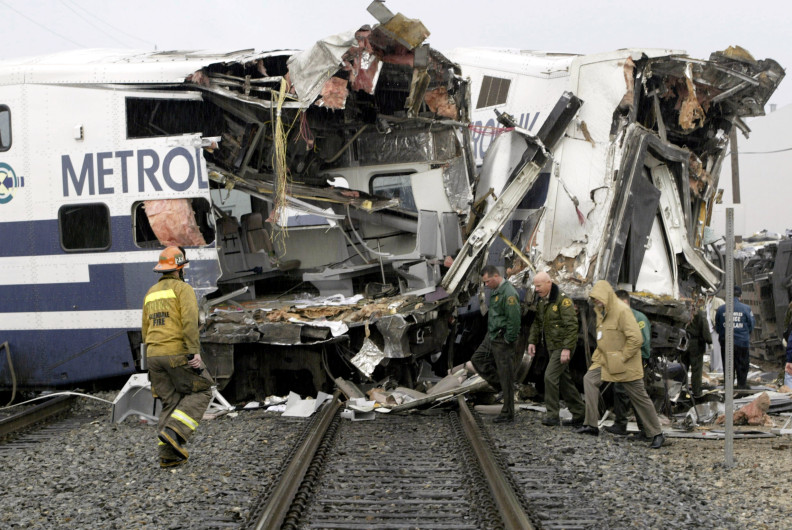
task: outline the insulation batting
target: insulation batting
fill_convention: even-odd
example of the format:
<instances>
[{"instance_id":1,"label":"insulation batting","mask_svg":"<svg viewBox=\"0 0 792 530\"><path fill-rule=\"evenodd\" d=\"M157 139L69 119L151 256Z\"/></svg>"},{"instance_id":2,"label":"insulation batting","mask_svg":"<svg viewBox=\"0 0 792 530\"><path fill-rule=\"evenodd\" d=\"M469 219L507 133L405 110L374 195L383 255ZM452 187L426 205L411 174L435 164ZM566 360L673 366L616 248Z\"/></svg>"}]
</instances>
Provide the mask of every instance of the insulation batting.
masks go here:
<instances>
[{"instance_id":1,"label":"insulation batting","mask_svg":"<svg viewBox=\"0 0 792 530\"><path fill-rule=\"evenodd\" d=\"M206 243L195 221L195 215L189 199L165 199L144 201L145 210L150 226L162 245L169 246L202 246Z\"/></svg>"}]
</instances>

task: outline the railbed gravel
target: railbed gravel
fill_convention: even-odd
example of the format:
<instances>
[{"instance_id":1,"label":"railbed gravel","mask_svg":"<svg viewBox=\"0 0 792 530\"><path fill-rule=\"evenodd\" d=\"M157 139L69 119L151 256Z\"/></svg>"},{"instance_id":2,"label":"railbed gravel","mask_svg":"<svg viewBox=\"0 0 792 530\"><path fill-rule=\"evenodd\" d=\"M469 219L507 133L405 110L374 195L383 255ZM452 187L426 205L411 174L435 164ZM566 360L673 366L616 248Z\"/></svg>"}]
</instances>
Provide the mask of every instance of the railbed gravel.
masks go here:
<instances>
[{"instance_id":1,"label":"railbed gravel","mask_svg":"<svg viewBox=\"0 0 792 530\"><path fill-rule=\"evenodd\" d=\"M306 422L260 411L242 411L235 417L226 416L202 422L189 448L192 453L188 464L168 470L158 468L155 427L130 417L121 424L111 424L109 404L81 399L76 408L87 420L67 432L38 444L0 453L0 527L33 529L242 528L252 503L271 486L282 463ZM546 486L549 491L562 491L597 514L597 523L590 528L785 528L792 482L792 442L788 435L771 439L734 440L736 466L730 470L724 469L724 441L670 439L659 451L603 432L598 438L576 434L570 428L541 426L541 413L519 410L514 425L494 424L486 417L484 423L519 483L526 481L524 466L538 465L555 467L558 483ZM102 393L100 397L111 400L115 393ZM374 421L389 421L387 415Z\"/></svg>"}]
</instances>

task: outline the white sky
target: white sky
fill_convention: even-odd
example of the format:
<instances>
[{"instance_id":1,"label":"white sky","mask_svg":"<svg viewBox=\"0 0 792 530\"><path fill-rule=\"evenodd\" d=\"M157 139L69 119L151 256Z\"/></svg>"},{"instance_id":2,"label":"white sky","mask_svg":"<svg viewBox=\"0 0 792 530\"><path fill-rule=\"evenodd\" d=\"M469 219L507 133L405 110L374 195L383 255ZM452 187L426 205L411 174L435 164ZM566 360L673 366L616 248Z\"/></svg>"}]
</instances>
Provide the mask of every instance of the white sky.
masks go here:
<instances>
[{"instance_id":1,"label":"white sky","mask_svg":"<svg viewBox=\"0 0 792 530\"><path fill-rule=\"evenodd\" d=\"M515 0L387 0L388 9L422 21L432 34L428 42L440 51L462 46L488 46L582 53L593 53L628 47L654 47L686 50L693 57L708 58L710 53L737 44L749 50L757 59L771 57L785 67L792 65L792 48L787 41L792 22L792 4L779 0L738 1L734 0L663 0L655 1L587 0L545 1ZM205 0L0 0L0 19L4 23L0 58L5 59L82 48L190 49L234 50L248 48L260 50L305 48L318 39L376 22L366 10L370 0L227 0L210 2ZM792 103L792 79L785 80L770 102L782 106Z\"/></svg>"}]
</instances>

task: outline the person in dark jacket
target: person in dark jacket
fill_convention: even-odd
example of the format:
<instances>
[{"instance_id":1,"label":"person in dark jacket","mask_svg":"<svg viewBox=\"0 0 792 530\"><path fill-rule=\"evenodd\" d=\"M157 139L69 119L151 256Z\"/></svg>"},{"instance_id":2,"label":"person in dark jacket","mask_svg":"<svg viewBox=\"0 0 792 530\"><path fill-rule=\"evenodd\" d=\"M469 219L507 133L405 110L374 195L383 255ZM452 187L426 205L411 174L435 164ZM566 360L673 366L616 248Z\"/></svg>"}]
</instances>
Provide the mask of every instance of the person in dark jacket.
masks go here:
<instances>
[{"instance_id":1,"label":"person in dark jacket","mask_svg":"<svg viewBox=\"0 0 792 530\"><path fill-rule=\"evenodd\" d=\"M575 307L571 299L563 293L546 272L538 272L533 280L535 290L540 299L537 306L535 319L530 329L528 341L527 353L532 356L536 354L536 346L543 341L547 349L549 360L544 375L546 415L542 421L544 425L550 426L559 425L559 396L563 397L572 415L572 420L564 423L570 426L582 426L585 415L585 405L570 375L569 364L577 344L578 330L578 319Z\"/></svg>"},{"instance_id":2,"label":"person in dark jacket","mask_svg":"<svg viewBox=\"0 0 792 530\"><path fill-rule=\"evenodd\" d=\"M734 369L737 380L737 388L745 389L749 388L747 384L747 377L749 366L750 335L755 326L755 321L750 307L740 301L741 291L740 286L734 286L733 332L734 344ZM720 347L724 370L726 365L725 358L726 343L725 314L726 304L716 310L715 327L719 337Z\"/></svg>"},{"instance_id":3,"label":"person in dark jacket","mask_svg":"<svg viewBox=\"0 0 792 530\"><path fill-rule=\"evenodd\" d=\"M514 364L515 350L520 328L521 312L518 293L514 287L502 277L497 268L492 265L487 265L481 269L481 277L483 284L491 290L488 309L488 331L483 341L471 358L471 363L476 372L494 388L502 390L503 396L503 409L494 422L512 422L514 417Z\"/></svg>"},{"instance_id":4,"label":"person in dark jacket","mask_svg":"<svg viewBox=\"0 0 792 530\"><path fill-rule=\"evenodd\" d=\"M702 392L702 383L703 359L707 344L712 344L712 338L706 316L703 309L699 303L695 303L691 311L692 316L686 327L686 331L688 338L687 350L682 354L681 359L691 372L691 385L694 398L700 397Z\"/></svg>"}]
</instances>

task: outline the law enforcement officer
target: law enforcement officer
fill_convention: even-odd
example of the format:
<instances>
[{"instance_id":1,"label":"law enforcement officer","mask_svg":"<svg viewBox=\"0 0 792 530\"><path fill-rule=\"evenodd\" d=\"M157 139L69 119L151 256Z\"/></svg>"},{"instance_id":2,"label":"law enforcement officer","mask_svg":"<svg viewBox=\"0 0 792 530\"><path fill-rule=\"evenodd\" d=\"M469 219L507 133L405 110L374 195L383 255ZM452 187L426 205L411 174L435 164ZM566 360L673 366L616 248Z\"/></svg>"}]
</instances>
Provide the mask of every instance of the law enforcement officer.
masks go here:
<instances>
[{"instance_id":1,"label":"law enforcement officer","mask_svg":"<svg viewBox=\"0 0 792 530\"><path fill-rule=\"evenodd\" d=\"M519 335L521 312L518 294L514 287L503 278L495 266L488 265L481 269L481 279L485 286L491 289L488 310L488 331L483 341L471 358L471 363L476 372L494 388L503 390L503 407L501 413L495 418L495 422L512 422L514 417L514 360L516 343Z\"/></svg>"},{"instance_id":2,"label":"law enforcement officer","mask_svg":"<svg viewBox=\"0 0 792 530\"><path fill-rule=\"evenodd\" d=\"M189 454L184 446L191 437L211 400L211 390L212 381L202 368L199 346L198 313L197 299L192 287L183 281L183 268L188 262L180 247L168 247L162 251L154 271L162 274L160 280L148 290L144 300L142 330L143 341L146 345L146 354L152 391L163 403L158 425L159 452L160 464L162 468L180 465L187 461Z\"/></svg>"},{"instance_id":3,"label":"law enforcement officer","mask_svg":"<svg viewBox=\"0 0 792 530\"><path fill-rule=\"evenodd\" d=\"M532 356L536 354L536 345L543 341L548 351L549 360L544 375L544 397L546 412L541 424L552 426L559 424L559 396L563 397L572 415L572 420L564 424L577 427L583 424L585 412L584 403L570 375L569 364L577 344L578 330L578 320L573 301L563 293L546 272L538 272L533 280L536 293L540 297L537 307L535 319L529 333L527 353Z\"/></svg>"}]
</instances>

